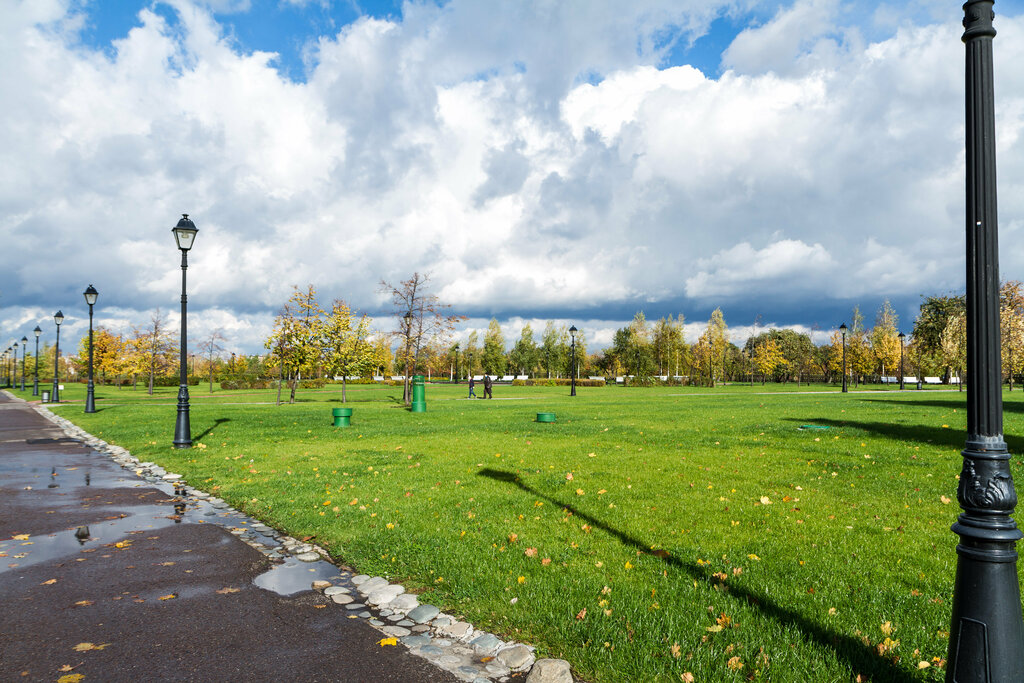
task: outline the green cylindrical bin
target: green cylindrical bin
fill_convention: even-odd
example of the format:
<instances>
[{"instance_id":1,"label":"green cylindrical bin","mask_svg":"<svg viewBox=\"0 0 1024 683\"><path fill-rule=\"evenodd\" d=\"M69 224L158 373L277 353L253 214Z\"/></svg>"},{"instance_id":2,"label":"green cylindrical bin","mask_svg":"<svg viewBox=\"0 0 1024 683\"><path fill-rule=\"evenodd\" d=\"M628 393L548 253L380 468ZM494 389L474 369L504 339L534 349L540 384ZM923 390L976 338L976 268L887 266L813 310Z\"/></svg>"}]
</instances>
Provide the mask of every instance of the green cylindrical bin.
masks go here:
<instances>
[{"instance_id":1,"label":"green cylindrical bin","mask_svg":"<svg viewBox=\"0 0 1024 683\"><path fill-rule=\"evenodd\" d=\"M412 381L412 393L411 412L426 412L425 393L425 379L423 375L414 375Z\"/></svg>"},{"instance_id":2,"label":"green cylindrical bin","mask_svg":"<svg viewBox=\"0 0 1024 683\"><path fill-rule=\"evenodd\" d=\"M556 421L556 417L555 413L547 412L539 412L536 417L536 421L542 423L552 423Z\"/></svg>"},{"instance_id":3,"label":"green cylindrical bin","mask_svg":"<svg viewBox=\"0 0 1024 683\"><path fill-rule=\"evenodd\" d=\"M338 427L350 427L350 421L353 410L350 408L332 408L333 422L333 426Z\"/></svg>"}]
</instances>

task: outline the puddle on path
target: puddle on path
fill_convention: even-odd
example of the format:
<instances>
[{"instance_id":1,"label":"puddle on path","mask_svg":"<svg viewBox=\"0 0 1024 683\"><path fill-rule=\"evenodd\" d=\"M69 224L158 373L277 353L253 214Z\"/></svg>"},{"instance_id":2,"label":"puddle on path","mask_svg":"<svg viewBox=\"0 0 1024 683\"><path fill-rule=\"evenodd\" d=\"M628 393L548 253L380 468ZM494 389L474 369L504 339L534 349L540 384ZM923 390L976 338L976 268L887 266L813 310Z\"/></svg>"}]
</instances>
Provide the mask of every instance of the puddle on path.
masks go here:
<instances>
[{"instance_id":1,"label":"puddle on path","mask_svg":"<svg viewBox=\"0 0 1024 683\"><path fill-rule=\"evenodd\" d=\"M169 500L177 500L178 504L126 504L118 501L108 511L126 516L95 522L96 509L83 514L83 524L88 524L89 538L82 540L76 537L76 527L20 540L9 539L0 542L0 553L7 553L0 565L0 573L75 555L88 548L98 548L130 538L134 532L155 530L175 524L215 524L229 531L245 530L245 535L271 549L280 547L273 530L260 526L260 521L202 500L176 497L173 484L147 481L113 463L102 453L84 449L81 454L27 452L0 460L0 472L7 487L30 491L41 497L39 504L41 509L51 505L79 502L70 495L77 487L89 487L99 489L122 488L156 488ZM326 561L306 562L288 556L254 579L255 586L286 596L310 590L312 581L326 579L336 583L340 578L338 567Z\"/></svg>"}]
</instances>

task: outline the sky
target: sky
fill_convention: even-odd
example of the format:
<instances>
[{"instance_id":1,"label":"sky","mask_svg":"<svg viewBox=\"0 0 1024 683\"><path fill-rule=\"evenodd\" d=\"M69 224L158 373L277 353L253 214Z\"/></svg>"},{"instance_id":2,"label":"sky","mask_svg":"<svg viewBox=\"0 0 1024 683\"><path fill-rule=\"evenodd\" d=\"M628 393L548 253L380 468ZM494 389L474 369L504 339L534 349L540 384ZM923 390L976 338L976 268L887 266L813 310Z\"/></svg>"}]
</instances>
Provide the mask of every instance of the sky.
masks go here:
<instances>
[{"instance_id":1,"label":"sky","mask_svg":"<svg viewBox=\"0 0 1024 683\"><path fill-rule=\"evenodd\" d=\"M909 334L922 296L960 292L964 286L964 53L960 3L919 0L884 2L828 0L453 0L443 1L223 0L0 0L0 100L5 104L0 136L0 340L4 348L39 325L52 340L54 311L63 311L62 346L88 332L88 310L81 292L91 283L99 292L95 324L127 335L159 311L177 326L182 271L170 228L187 212L199 229L188 268L189 340L221 331L228 351L258 354L293 286L314 285L325 307L340 297L384 330L395 328L390 302L379 286L426 272L433 293L469 319L457 330L457 341L497 318L510 345L527 322L539 333L547 320L580 328L595 351L642 309L649 320L683 314L691 342L720 306L735 343L769 327L794 327L821 342L859 306L870 326L882 302L889 299ZM1024 0L996 1L995 73L1001 277L1024 280L1024 275L1024 26Z\"/></svg>"}]
</instances>

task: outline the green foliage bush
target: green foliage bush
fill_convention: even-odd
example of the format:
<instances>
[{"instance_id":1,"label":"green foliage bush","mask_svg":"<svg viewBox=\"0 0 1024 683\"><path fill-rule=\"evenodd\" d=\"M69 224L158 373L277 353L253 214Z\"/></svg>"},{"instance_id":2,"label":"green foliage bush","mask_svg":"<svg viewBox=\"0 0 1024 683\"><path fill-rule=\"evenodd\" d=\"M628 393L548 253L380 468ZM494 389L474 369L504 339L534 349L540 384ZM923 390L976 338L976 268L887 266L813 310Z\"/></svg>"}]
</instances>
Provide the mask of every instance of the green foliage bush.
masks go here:
<instances>
[{"instance_id":1,"label":"green foliage bush","mask_svg":"<svg viewBox=\"0 0 1024 683\"><path fill-rule=\"evenodd\" d=\"M512 381L512 386L541 386L545 387L570 386L572 382L567 378L544 378L542 379L531 379L523 380L517 379ZM606 386L605 380L577 379L575 383L577 387L602 387Z\"/></svg>"},{"instance_id":2,"label":"green foliage bush","mask_svg":"<svg viewBox=\"0 0 1024 683\"><path fill-rule=\"evenodd\" d=\"M225 390L250 389L266 389L271 387L274 383L268 380L252 379L238 379L236 380L225 380L220 382L220 389Z\"/></svg>"}]
</instances>

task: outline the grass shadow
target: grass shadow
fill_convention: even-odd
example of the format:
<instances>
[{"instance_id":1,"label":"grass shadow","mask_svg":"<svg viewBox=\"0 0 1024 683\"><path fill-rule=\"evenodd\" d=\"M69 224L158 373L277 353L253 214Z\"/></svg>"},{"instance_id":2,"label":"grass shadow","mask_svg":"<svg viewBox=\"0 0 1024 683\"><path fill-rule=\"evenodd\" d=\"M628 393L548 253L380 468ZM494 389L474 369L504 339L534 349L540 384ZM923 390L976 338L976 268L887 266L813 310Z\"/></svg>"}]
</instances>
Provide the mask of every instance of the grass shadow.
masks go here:
<instances>
[{"instance_id":1,"label":"grass shadow","mask_svg":"<svg viewBox=\"0 0 1024 683\"><path fill-rule=\"evenodd\" d=\"M741 587L729 585L730 594L747 602L763 614L781 625L795 627L820 646L832 649L837 656L846 662L854 674L867 675L871 680L905 682L914 680L910 674L901 670L888 660L880 658L873 648L850 636L842 634L812 621L800 614L779 604L769 597ZM664 550L652 550L650 545L611 526L605 522L584 512L569 504L542 493L527 485L514 473L486 468L477 474L516 487L532 496L538 497L569 511L575 516L588 522L591 526L602 530L616 538L625 546L659 559L673 568L687 572L692 578L713 587L717 582L710 570L691 562L685 562L672 556Z\"/></svg>"},{"instance_id":2,"label":"grass shadow","mask_svg":"<svg viewBox=\"0 0 1024 683\"><path fill-rule=\"evenodd\" d=\"M868 398L866 396L864 400L873 402L888 403L899 405L909 405L921 407L932 407L949 409L966 410L966 391L961 401L947 400L926 401L924 400L898 400L878 398ZM1003 412L1024 413L1024 403L1015 402L1003 402Z\"/></svg>"},{"instance_id":3,"label":"grass shadow","mask_svg":"<svg viewBox=\"0 0 1024 683\"><path fill-rule=\"evenodd\" d=\"M850 428L859 429L898 441L906 441L910 440L932 445L944 446L958 452L965 448L966 434L963 430L919 425L896 424L888 422L868 422L819 418L782 418L787 421L799 424L814 424L825 425L837 428ZM1024 437L1003 434L1010 453L1024 453Z\"/></svg>"}]
</instances>

